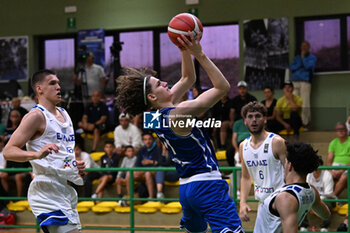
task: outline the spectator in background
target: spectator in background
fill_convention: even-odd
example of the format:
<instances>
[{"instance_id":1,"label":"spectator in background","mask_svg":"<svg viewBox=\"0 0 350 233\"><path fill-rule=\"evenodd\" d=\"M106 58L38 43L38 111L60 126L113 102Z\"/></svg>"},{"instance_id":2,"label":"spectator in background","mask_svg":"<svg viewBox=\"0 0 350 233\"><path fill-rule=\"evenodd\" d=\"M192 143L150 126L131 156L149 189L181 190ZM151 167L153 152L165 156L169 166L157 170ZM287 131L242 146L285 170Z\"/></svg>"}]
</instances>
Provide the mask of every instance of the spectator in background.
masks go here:
<instances>
[{"instance_id":1,"label":"spectator in background","mask_svg":"<svg viewBox=\"0 0 350 233\"><path fill-rule=\"evenodd\" d=\"M91 97L95 91L96 91L100 92L103 97L104 95L105 86L106 80L106 76L103 67L94 63L94 56L92 52L89 52L86 58L86 64L83 72L79 71L73 76L73 81L78 89L80 90L86 88L87 88L87 93L82 93L84 97Z\"/></svg>"},{"instance_id":2,"label":"spectator in background","mask_svg":"<svg viewBox=\"0 0 350 233\"><path fill-rule=\"evenodd\" d=\"M336 125L336 131L337 137L331 141L329 145L327 158L326 163L327 166L341 166L350 165L350 136L348 136L347 128L344 123L338 122ZM346 170L330 170L334 180L338 181L337 182L334 189L334 195L338 197L343 190L344 190L347 185L347 174Z\"/></svg>"},{"instance_id":3,"label":"spectator in background","mask_svg":"<svg viewBox=\"0 0 350 233\"><path fill-rule=\"evenodd\" d=\"M75 157L77 161L84 161L85 164L85 168L98 168L100 167L92 158L87 152L83 151L83 147L81 143L76 143L74 149ZM91 197L92 191L92 180L100 178L100 176L99 172L88 172L84 171L82 175L84 182L84 192L83 197ZM79 187L75 187L76 189Z\"/></svg>"},{"instance_id":4,"label":"spectator in background","mask_svg":"<svg viewBox=\"0 0 350 233\"><path fill-rule=\"evenodd\" d=\"M242 118L234 122L232 137L232 147L231 149L227 151L227 160L229 164L229 166L234 166L236 165L235 160L238 161L239 161L239 157L237 153L239 152L239 147L240 143L250 136L250 132L246 125L244 123L244 119Z\"/></svg>"},{"instance_id":5,"label":"spectator in background","mask_svg":"<svg viewBox=\"0 0 350 233\"><path fill-rule=\"evenodd\" d=\"M138 167L155 167L159 165L160 158L161 154L161 149L158 147L156 142L152 134L152 133L147 132L142 135L142 137L144 145L138 152L136 164L135 166ZM149 198L154 198L155 196L155 192L154 188L155 182L154 173L156 172L146 171L138 171L134 172L134 180L137 181L143 181L145 180L149 196ZM126 180L127 186L129 183L129 179L127 176Z\"/></svg>"},{"instance_id":6,"label":"spectator in background","mask_svg":"<svg viewBox=\"0 0 350 233\"><path fill-rule=\"evenodd\" d=\"M309 124L311 118L310 109L310 104L311 84L312 78L316 63L317 58L314 55L310 54L310 44L306 41L301 42L301 50L300 54L296 55L293 60L290 66L292 73L292 79L294 87L294 94L301 97L303 102L302 109L302 122L305 127Z\"/></svg>"},{"instance_id":7,"label":"spectator in background","mask_svg":"<svg viewBox=\"0 0 350 233\"><path fill-rule=\"evenodd\" d=\"M318 169L318 170L308 174L306 180L306 182L312 185L316 188L320 195L321 200L325 199L334 198L333 192L334 188L334 184L333 180L332 175L328 170L322 170ZM321 227L320 231L323 232L328 232L328 228L331 222L329 217L329 219L323 220L322 224L319 226ZM306 216L301 226L300 231L308 231L307 227L309 226L308 221ZM334 208L331 202L325 202L330 211ZM320 158L320 166L322 166L323 162L322 158Z\"/></svg>"},{"instance_id":8,"label":"spectator in background","mask_svg":"<svg viewBox=\"0 0 350 233\"><path fill-rule=\"evenodd\" d=\"M10 180L14 180L16 185L17 197L20 197L27 196L27 191L31 178L30 173L26 172L13 172L9 173L5 172L1 172L1 182L3 187L6 192L9 192L9 182ZM31 168L31 166L29 162L19 162L7 161L6 164L6 168Z\"/></svg>"},{"instance_id":9,"label":"spectator in background","mask_svg":"<svg viewBox=\"0 0 350 233\"><path fill-rule=\"evenodd\" d=\"M241 119L242 118L241 114L241 110L243 106L250 102L255 101L257 101L257 99L252 95L248 93L248 86L246 82L244 81L239 81L237 85L239 94L232 99L232 107L230 113L230 118L231 122L233 118L234 121Z\"/></svg>"},{"instance_id":10,"label":"spectator in background","mask_svg":"<svg viewBox=\"0 0 350 233\"><path fill-rule=\"evenodd\" d=\"M27 115L28 111L26 109L20 106L21 104L21 100L18 98L16 97L12 99L12 107L10 111L10 114L12 110L17 110L20 114L21 118L23 118L26 113ZM10 115L9 113L7 124L7 128L11 128L12 127L12 123L10 119Z\"/></svg>"},{"instance_id":11,"label":"spectator in background","mask_svg":"<svg viewBox=\"0 0 350 233\"><path fill-rule=\"evenodd\" d=\"M345 124L346 124L347 129L348 133L349 136L350 134L350 116L349 116Z\"/></svg>"},{"instance_id":12,"label":"spectator in background","mask_svg":"<svg viewBox=\"0 0 350 233\"><path fill-rule=\"evenodd\" d=\"M164 198L163 188L164 186L164 181L174 182L178 180L179 180L179 176L178 172L175 170L173 171L157 171L155 175L155 179L156 183L157 193L156 197L159 198ZM170 157L168 152L163 143L162 146L162 152L160 157L159 166L166 167L174 167L174 164Z\"/></svg>"},{"instance_id":13,"label":"spectator in background","mask_svg":"<svg viewBox=\"0 0 350 233\"><path fill-rule=\"evenodd\" d=\"M299 137L299 130L302 125L301 118L301 114L302 100L300 97L293 94L293 84L290 82L285 82L283 88L284 96L278 99L275 107L276 111L276 118L279 123L277 130L278 131L285 129L288 131L294 130L294 135L296 139Z\"/></svg>"},{"instance_id":14,"label":"spectator in background","mask_svg":"<svg viewBox=\"0 0 350 233\"><path fill-rule=\"evenodd\" d=\"M270 87L265 87L264 90L265 100L261 101L261 102L267 109L267 114L266 121L267 119L266 127L267 131L278 133L278 123L276 119L276 113L275 108L277 101L274 97L274 89Z\"/></svg>"},{"instance_id":15,"label":"spectator in background","mask_svg":"<svg viewBox=\"0 0 350 233\"><path fill-rule=\"evenodd\" d=\"M108 116L108 110L106 105L101 100L101 96L99 92L100 91L94 91L92 95L92 103L89 104L86 108L83 116L81 121L77 123L79 127L83 130L88 133L93 133L93 143L92 147L91 152L95 152L100 139L100 135L106 131L106 124Z\"/></svg>"},{"instance_id":16,"label":"spectator in background","mask_svg":"<svg viewBox=\"0 0 350 233\"><path fill-rule=\"evenodd\" d=\"M102 156L100 161L102 169L103 168L119 167L119 155L115 153L114 154L115 149L114 144L112 141L106 141L104 147L105 155ZM112 184L115 180L117 173L118 172L108 171L105 171L101 172L100 182L95 192L91 197L94 198L102 198L104 189L108 184Z\"/></svg>"},{"instance_id":17,"label":"spectator in background","mask_svg":"<svg viewBox=\"0 0 350 233\"><path fill-rule=\"evenodd\" d=\"M129 183L127 183L127 180L129 180L129 172L121 171L119 171L117 175L116 182L117 196L121 198L122 196L123 198L122 189L122 185L126 185L126 189L127 191L126 195L129 196L130 191L129 190ZM120 166L122 168L131 168L135 166L137 158L137 156L135 156L134 149L131 145L125 147L124 157ZM119 201L119 204L123 206L127 206L126 205L125 201Z\"/></svg>"},{"instance_id":18,"label":"spectator in background","mask_svg":"<svg viewBox=\"0 0 350 233\"><path fill-rule=\"evenodd\" d=\"M227 134L228 130L232 130L234 119L230 119L230 111L232 107L232 102L230 98L229 99L228 94L226 94L226 95L222 97L220 101L213 106L212 111L212 117L216 119L221 121L221 125L220 132L218 129L214 129L215 133L216 131L217 139L217 144L219 148L217 149L222 150L220 149L225 150L226 148L225 143L226 145Z\"/></svg>"},{"instance_id":19,"label":"spectator in background","mask_svg":"<svg viewBox=\"0 0 350 233\"><path fill-rule=\"evenodd\" d=\"M141 133L139 129L134 125L130 122L130 117L128 114L122 113L119 115L119 119L120 125L115 128L114 133L114 141L116 149L116 153L120 155L121 154L123 153L123 147L130 145L132 145L135 150L135 153L137 153L138 149L143 145L141 137Z\"/></svg>"},{"instance_id":20,"label":"spectator in background","mask_svg":"<svg viewBox=\"0 0 350 233\"><path fill-rule=\"evenodd\" d=\"M5 134L7 135L7 139L9 139L15 130L16 130L20 123L22 119L22 117L19 111L17 110L11 110L9 114L9 119L11 123L9 124L10 126L5 129Z\"/></svg>"}]
</instances>

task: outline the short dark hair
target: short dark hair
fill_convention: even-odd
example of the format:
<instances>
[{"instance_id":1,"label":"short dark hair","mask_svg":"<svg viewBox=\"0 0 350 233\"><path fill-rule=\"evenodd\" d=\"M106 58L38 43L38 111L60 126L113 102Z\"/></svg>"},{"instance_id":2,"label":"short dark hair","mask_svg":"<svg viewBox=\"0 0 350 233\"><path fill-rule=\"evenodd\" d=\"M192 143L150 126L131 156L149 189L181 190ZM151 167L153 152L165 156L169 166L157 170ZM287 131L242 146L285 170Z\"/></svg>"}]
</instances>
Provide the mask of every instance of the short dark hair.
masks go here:
<instances>
[{"instance_id":1,"label":"short dark hair","mask_svg":"<svg viewBox=\"0 0 350 233\"><path fill-rule=\"evenodd\" d=\"M112 140L106 140L104 143L104 145L111 144L114 148L115 144L114 146L114 141Z\"/></svg>"},{"instance_id":2,"label":"short dark hair","mask_svg":"<svg viewBox=\"0 0 350 233\"><path fill-rule=\"evenodd\" d=\"M142 133L142 138L147 135L151 136L154 140L153 133L151 132L147 131Z\"/></svg>"},{"instance_id":3,"label":"short dark hair","mask_svg":"<svg viewBox=\"0 0 350 233\"><path fill-rule=\"evenodd\" d=\"M274 88L270 86L265 86L263 90L268 89L273 93L274 93Z\"/></svg>"},{"instance_id":4,"label":"short dark hair","mask_svg":"<svg viewBox=\"0 0 350 233\"><path fill-rule=\"evenodd\" d=\"M124 147L125 151L130 148L134 149L135 148L131 145L128 145Z\"/></svg>"},{"instance_id":5,"label":"short dark hair","mask_svg":"<svg viewBox=\"0 0 350 233\"><path fill-rule=\"evenodd\" d=\"M300 142L290 143L292 142L286 142L287 151L287 155L286 157L289 162L291 162L294 169L298 174L302 175L306 175L316 170L320 166L321 162L320 163L320 158L317 154L317 149L316 152L310 144L308 144Z\"/></svg>"},{"instance_id":6,"label":"short dark hair","mask_svg":"<svg viewBox=\"0 0 350 233\"><path fill-rule=\"evenodd\" d=\"M56 73L54 71L46 69L42 69L44 70L40 70L36 72L32 75L31 82L31 86L34 92L36 93L36 89L35 87L37 83L41 83L45 78L46 76L51 75L56 75Z\"/></svg>"},{"instance_id":7,"label":"short dark hair","mask_svg":"<svg viewBox=\"0 0 350 233\"><path fill-rule=\"evenodd\" d=\"M241 114L242 112L244 118L246 118L248 112L260 112L263 116L267 116L267 110L265 106L261 103L256 101L252 101L244 106L243 107L241 111Z\"/></svg>"},{"instance_id":8,"label":"short dark hair","mask_svg":"<svg viewBox=\"0 0 350 233\"><path fill-rule=\"evenodd\" d=\"M144 100L144 96L151 92L151 86L148 82L150 77L156 75L156 72L152 70L140 69L129 68L125 68L123 71L124 74L118 77L117 80L118 85L117 88L117 94L116 105L120 108L124 109L125 112L135 116L136 115L144 111L147 111L150 105L148 99L145 105ZM144 93L143 87L144 83L144 79L146 79L146 93ZM151 75L146 73L151 73Z\"/></svg>"}]
</instances>

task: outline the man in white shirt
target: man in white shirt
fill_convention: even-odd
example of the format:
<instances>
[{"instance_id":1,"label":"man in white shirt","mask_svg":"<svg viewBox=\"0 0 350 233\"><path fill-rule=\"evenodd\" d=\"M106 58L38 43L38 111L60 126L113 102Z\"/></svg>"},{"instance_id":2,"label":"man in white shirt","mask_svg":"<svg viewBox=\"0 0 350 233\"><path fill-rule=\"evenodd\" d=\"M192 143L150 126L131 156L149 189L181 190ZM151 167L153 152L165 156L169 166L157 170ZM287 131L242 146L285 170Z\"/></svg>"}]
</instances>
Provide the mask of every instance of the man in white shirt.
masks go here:
<instances>
[{"instance_id":1,"label":"man in white shirt","mask_svg":"<svg viewBox=\"0 0 350 233\"><path fill-rule=\"evenodd\" d=\"M83 90L83 96L86 97L91 97L94 91L99 91L104 97L105 81L105 73L103 67L94 63L94 57L93 53L89 52L86 58L86 64L84 67L84 72L78 72L80 73L74 75L73 80L77 86L86 85L87 89L87 94L86 92L85 94ZM84 86L83 89L84 91Z\"/></svg>"},{"instance_id":2,"label":"man in white shirt","mask_svg":"<svg viewBox=\"0 0 350 233\"><path fill-rule=\"evenodd\" d=\"M134 125L130 122L130 117L128 114L122 113L119 116L120 125L115 128L114 133L114 143L116 148L116 152L117 154L121 154L123 150L123 147L130 145L134 146L135 152L136 154L138 150L143 144L140 130Z\"/></svg>"}]
</instances>

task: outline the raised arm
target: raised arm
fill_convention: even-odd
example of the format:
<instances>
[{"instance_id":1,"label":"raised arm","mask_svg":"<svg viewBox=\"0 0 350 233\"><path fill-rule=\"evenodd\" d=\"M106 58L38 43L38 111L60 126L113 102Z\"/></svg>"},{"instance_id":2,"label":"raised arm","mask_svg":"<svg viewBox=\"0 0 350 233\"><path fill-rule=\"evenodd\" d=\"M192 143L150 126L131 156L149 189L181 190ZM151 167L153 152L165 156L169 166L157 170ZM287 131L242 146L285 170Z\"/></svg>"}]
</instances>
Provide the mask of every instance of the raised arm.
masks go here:
<instances>
[{"instance_id":1,"label":"raised arm","mask_svg":"<svg viewBox=\"0 0 350 233\"><path fill-rule=\"evenodd\" d=\"M178 103L178 102L185 93L192 87L195 82L196 78L195 70L191 54L188 50L181 50L182 64L182 76L178 82L171 88L172 94L173 92L172 102L174 103Z\"/></svg>"},{"instance_id":2,"label":"raised arm","mask_svg":"<svg viewBox=\"0 0 350 233\"><path fill-rule=\"evenodd\" d=\"M19 162L23 162L35 159L39 159L44 157L48 155L52 150L58 153L58 146L52 143L44 146L41 150L37 152L31 151L26 151L21 149L25 144L29 140L39 136L44 132L46 123L45 124L45 119L41 112L37 111L32 111L26 115L22 120L19 126L13 134L4 149L4 158L7 160Z\"/></svg>"},{"instance_id":3,"label":"raised arm","mask_svg":"<svg viewBox=\"0 0 350 233\"><path fill-rule=\"evenodd\" d=\"M249 221L250 219L248 215L248 214L251 210L251 209L247 203L248 194L249 194L251 187L251 179L243 158L243 143L241 143L239 147L239 154L242 166L241 182L240 193L241 191L240 202L240 210L239 214L242 221Z\"/></svg>"},{"instance_id":4,"label":"raised arm","mask_svg":"<svg viewBox=\"0 0 350 233\"><path fill-rule=\"evenodd\" d=\"M200 44L199 39L194 40L192 35L191 41L182 35L183 40L179 40L182 45L196 58L208 75L214 87L206 91L200 95L194 100L186 101L180 103L173 113L178 114L197 116L202 113L205 112L221 99L229 91L230 87L228 82L221 72L217 67L206 55L203 51Z\"/></svg>"}]
</instances>

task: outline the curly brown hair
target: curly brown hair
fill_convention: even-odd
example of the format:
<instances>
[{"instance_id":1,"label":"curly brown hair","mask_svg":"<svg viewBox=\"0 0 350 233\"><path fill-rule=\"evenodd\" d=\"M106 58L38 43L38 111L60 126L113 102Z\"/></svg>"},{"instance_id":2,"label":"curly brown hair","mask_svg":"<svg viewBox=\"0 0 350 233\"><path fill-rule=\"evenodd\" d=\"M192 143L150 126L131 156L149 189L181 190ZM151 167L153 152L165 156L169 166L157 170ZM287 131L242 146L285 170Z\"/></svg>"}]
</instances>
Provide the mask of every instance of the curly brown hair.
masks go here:
<instances>
[{"instance_id":1,"label":"curly brown hair","mask_svg":"<svg viewBox=\"0 0 350 233\"><path fill-rule=\"evenodd\" d=\"M145 106L144 99L144 94L143 86L145 77L147 79L146 88L146 94L151 93L151 87L148 83L149 78L156 75L156 71L144 69L126 68L122 72L125 73L117 78L117 94L116 103L117 107L122 108L124 112L128 113L132 115L136 115L140 113L149 109L150 104L148 100Z\"/></svg>"},{"instance_id":2,"label":"curly brown hair","mask_svg":"<svg viewBox=\"0 0 350 233\"><path fill-rule=\"evenodd\" d=\"M244 118L246 118L248 112L260 112L263 116L267 116L267 110L265 106L261 103L256 101L251 101L253 102L250 102L244 106L243 107L241 111L241 114L242 112Z\"/></svg>"}]
</instances>

